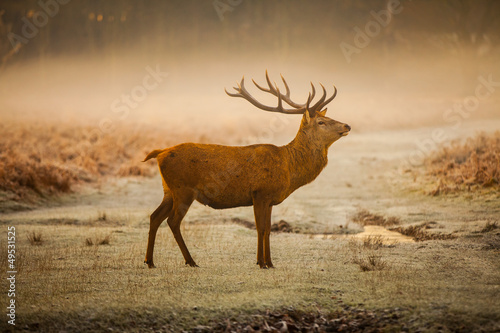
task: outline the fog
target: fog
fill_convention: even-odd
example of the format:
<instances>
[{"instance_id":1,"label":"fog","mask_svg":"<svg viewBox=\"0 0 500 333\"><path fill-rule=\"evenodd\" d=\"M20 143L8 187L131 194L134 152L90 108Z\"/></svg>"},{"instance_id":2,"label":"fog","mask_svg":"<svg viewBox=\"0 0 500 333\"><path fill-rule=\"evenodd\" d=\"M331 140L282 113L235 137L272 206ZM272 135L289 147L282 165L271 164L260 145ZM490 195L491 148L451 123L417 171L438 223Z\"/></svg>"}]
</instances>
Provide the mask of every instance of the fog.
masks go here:
<instances>
[{"instance_id":1,"label":"fog","mask_svg":"<svg viewBox=\"0 0 500 333\"><path fill-rule=\"evenodd\" d=\"M1 56L0 75L0 118L4 120L80 122L98 127L104 132L124 124L150 127L185 133L209 134L216 132L238 137L238 133L258 133L261 128L269 128L280 135L266 136L271 141L280 141L281 135L290 138L298 127L298 116L278 115L259 110L245 100L226 96L224 88L230 91L244 75L247 89L259 100L269 105L276 105L276 98L257 90L250 79L265 85L265 70L282 90L281 73L290 85L292 99L299 103L305 103L313 82L319 94L321 82L330 96L335 84L339 94L328 106L328 116L352 125L353 132L422 127L450 127L460 123L500 118L500 84L500 3L493 1L294 1L246 1L242 0L188 1L3 1L0 7Z\"/></svg>"}]
</instances>

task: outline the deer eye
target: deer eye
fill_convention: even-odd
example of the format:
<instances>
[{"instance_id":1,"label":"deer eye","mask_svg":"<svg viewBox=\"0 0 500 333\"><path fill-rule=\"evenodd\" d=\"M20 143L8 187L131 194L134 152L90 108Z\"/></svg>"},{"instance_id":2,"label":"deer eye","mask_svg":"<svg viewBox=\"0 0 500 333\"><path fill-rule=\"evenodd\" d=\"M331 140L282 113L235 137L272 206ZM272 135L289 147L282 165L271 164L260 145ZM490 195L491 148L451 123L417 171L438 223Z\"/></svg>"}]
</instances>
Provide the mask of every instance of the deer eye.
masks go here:
<instances>
[{"instance_id":1,"label":"deer eye","mask_svg":"<svg viewBox=\"0 0 500 333\"><path fill-rule=\"evenodd\" d=\"M321 125L325 125L325 122L323 121L319 121L318 124Z\"/></svg>"}]
</instances>

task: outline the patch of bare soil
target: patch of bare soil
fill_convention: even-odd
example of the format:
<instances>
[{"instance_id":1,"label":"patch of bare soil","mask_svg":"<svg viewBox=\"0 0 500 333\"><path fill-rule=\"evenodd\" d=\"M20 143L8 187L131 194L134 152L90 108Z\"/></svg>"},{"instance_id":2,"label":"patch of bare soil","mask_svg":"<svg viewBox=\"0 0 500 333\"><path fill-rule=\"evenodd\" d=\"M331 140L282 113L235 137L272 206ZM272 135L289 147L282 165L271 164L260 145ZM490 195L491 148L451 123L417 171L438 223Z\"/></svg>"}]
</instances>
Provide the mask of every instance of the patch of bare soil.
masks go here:
<instances>
[{"instance_id":1,"label":"patch of bare soil","mask_svg":"<svg viewBox=\"0 0 500 333\"><path fill-rule=\"evenodd\" d=\"M401 233L396 230L387 230L386 228L379 226L368 225L364 227L364 231L360 233L350 236L351 237L357 239L365 240L370 239L379 239L382 244L387 245L393 245L399 243L411 243L416 241L412 238Z\"/></svg>"},{"instance_id":2,"label":"patch of bare soil","mask_svg":"<svg viewBox=\"0 0 500 333\"><path fill-rule=\"evenodd\" d=\"M389 226L398 225L401 223L400 218L391 216L387 217L369 212L368 210L362 209L357 212L352 218L352 221L361 225L365 226L369 225L376 226L381 226L385 227Z\"/></svg>"},{"instance_id":3,"label":"patch of bare soil","mask_svg":"<svg viewBox=\"0 0 500 333\"><path fill-rule=\"evenodd\" d=\"M282 220L277 223L273 223L271 226L271 231L274 232L284 232L286 233L295 232L295 230L287 221L283 220Z\"/></svg>"},{"instance_id":4,"label":"patch of bare soil","mask_svg":"<svg viewBox=\"0 0 500 333\"><path fill-rule=\"evenodd\" d=\"M294 229L288 222L284 220L280 220L280 221L271 225L271 231L274 232L286 232L284 233L298 232L298 230ZM231 223L237 224L249 229L256 229L255 222L253 222L243 219L236 217L230 219Z\"/></svg>"},{"instance_id":5,"label":"patch of bare soil","mask_svg":"<svg viewBox=\"0 0 500 333\"><path fill-rule=\"evenodd\" d=\"M431 229L433 224L436 224L436 222L427 222L417 225L412 225L405 227L401 227L391 228L390 231L395 231L412 238L417 242L421 241L434 240L445 240L454 239L458 237L450 233L442 233L428 232L427 229Z\"/></svg>"}]
</instances>

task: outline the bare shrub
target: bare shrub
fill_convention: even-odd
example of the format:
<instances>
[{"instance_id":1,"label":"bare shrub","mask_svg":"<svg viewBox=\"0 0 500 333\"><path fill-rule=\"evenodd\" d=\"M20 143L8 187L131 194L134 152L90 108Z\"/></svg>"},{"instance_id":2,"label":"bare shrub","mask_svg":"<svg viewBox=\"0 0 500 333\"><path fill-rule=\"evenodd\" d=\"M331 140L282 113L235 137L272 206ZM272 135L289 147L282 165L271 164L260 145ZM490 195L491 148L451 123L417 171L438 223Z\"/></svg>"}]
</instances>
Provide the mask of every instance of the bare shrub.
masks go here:
<instances>
[{"instance_id":1,"label":"bare shrub","mask_svg":"<svg viewBox=\"0 0 500 333\"><path fill-rule=\"evenodd\" d=\"M286 221L284 220L280 220L280 221L271 225L271 231L274 232L281 232L290 233L295 231L293 227Z\"/></svg>"},{"instance_id":2,"label":"bare shrub","mask_svg":"<svg viewBox=\"0 0 500 333\"><path fill-rule=\"evenodd\" d=\"M31 245L42 245L44 241L43 238L42 234L38 232L33 231L28 233L27 238Z\"/></svg>"},{"instance_id":3,"label":"bare shrub","mask_svg":"<svg viewBox=\"0 0 500 333\"><path fill-rule=\"evenodd\" d=\"M370 249L374 249L375 250L380 248L384 246L383 238L379 235L375 236L371 236L365 237L363 239L363 247Z\"/></svg>"},{"instance_id":4,"label":"bare shrub","mask_svg":"<svg viewBox=\"0 0 500 333\"><path fill-rule=\"evenodd\" d=\"M386 217L376 214L372 213L367 210L360 210L351 218L353 222L357 223L364 226L367 225L374 225L387 227L388 226L399 225L401 222L399 218L395 217Z\"/></svg>"},{"instance_id":5,"label":"bare shrub","mask_svg":"<svg viewBox=\"0 0 500 333\"><path fill-rule=\"evenodd\" d=\"M96 236L94 239L90 238L91 237L85 239L85 244L86 246L90 246L97 245L95 246L104 245L110 245L111 239L111 235L107 235L105 236Z\"/></svg>"},{"instance_id":6,"label":"bare shrub","mask_svg":"<svg viewBox=\"0 0 500 333\"><path fill-rule=\"evenodd\" d=\"M105 212L99 212L99 214L97 220L98 221L105 222L107 220L107 216Z\"/></svg>"},{"instance_id":7,"label":"bare shrub","mask_svg":"<svg viewBox=\"0 0 500 333\"><path fill-rule=\"evenodd\" d=\"M427 175L431 177L432 181L436 183L435 188L428 193L435 196L446 193L492 187L497 189L500 188L500 131L490 135L483 133L478 134L474 137L469 138L464 142L456 140L432 154L425 162Z\"/></svg>"},{"instance_id":8,"label":"bare shrub","mask_svg":"<svg viewBox=\"0 0 500 333\"><path fill-rule=\"evenodd\" d=\"M388 266L387 262L383 260L381 256L372 254L368 254L370 255L365 255L361 257L357 257L353 258L353 263L359 265L360 269L365 272L368 271L372 271L383 270L387 268Z\"/></svg>"},{"instance_id":9,"label":"bare shrub","mask_svg":"<svg viewBox=\"0 0 500 333\"><path fill-rule=\"evenodd\" d=\"M96 244L99 245L109 245L110 243L110 235L107 235L103 238L99 238L96 240Z\"/></svg>"},{"instance_id":10,"label":"bare shrub","mask_svg":"<svg viewBox=\"0 0 500 333\"><path fill-rule=\"evenodd\" d=\"M496 250L494 251L500 250L500 234L493 235L489 234L484 236L483 241L485 245L484 249L489 250Z\"/></svg>"},{"instance_id":11,"label":"bare shrub","mask_svg":"<svg viewBox=\"0 0 500 333\"><path fill-rule=\"evenodd\" d=\"M483 233L487 233L492 231L498 228L499 228L497 223L496 221L492 222L488 221L481 231L479 232Z\"/></svg>"},{"instance_id":12,"label":"bare shrub","mask_svg":"<svg viewBox=\"0 0 500 333\"><path fill-rule=\"evenodd\" d=\"M147 177L152 175L151 167L149 165L143 164L141 165L135 164L131 165L122 165L119 169L117 173L117 175L122 177L137 176L142 176Z\"/></svg>"}]
</instances>

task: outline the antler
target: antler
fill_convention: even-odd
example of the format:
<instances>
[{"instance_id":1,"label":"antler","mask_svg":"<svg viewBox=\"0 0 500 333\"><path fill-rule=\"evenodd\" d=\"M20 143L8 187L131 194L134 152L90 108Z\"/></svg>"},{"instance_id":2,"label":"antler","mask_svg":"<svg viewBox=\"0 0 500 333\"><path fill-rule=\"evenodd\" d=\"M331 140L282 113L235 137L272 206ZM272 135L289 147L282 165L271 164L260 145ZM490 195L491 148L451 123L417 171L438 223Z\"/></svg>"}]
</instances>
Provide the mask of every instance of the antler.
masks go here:
<instances>
[{"instance_id":1,"label":"antler","mask_svg":"<svg viewBox=\"0 0 500 333\"><path fill-rule=\"evenodd\" d=\"M286 92L286 96L280 93L276 83L272 84L270 80L268 75L268 71L266 69L266 79L269 89L263 88L252 79L252 80L256 87L265 92L270 93L277 97L281 97L287 104L295 108L302 108L308 105L304 104L300 104L293 102L290 98L290 90L288 84L284 78L280 73L280 75L285 86ZM311 100L315 97L315 88L311 81L312 91L311 96Z\"/></svg>"},{"instance_id":2,"label":"antler","mask_svg":"<svg viewBox=\"0 0 500 333\"><path fill-rule=\"evenodd\" d=\"M323 94L319 101L315 103L311 108L310 103L315 95L315 88L311 81L312 92L308 96L307 102L302 105L291 100L290 95L290 90L286 81L281 74L281 77L286 89L286 94L281 93L276 83L272 84L269 78L267 70L266 71L266 80L269 88L265 88L256 83L252 78L252 80L256 87L263 91L278 97L278 106L276 107L267 106L257 101L246 89L244 85L244 76L238 86L239 87L233 87L237 93L229 93L225 88L225 92L230 96L235 97L242 97L258 108L264 110L272 112L278 112L288 114L301 114L308 110L311 115L315 115L316 111L320 111L325 106L334 99L337 93L336 87L334 85L334 94L326 100L326 90L323 85L320 84L323 90ZM283 108L282 101L284 101L289 105L293 107L293 109L289 109Z\"/></svg>"}]
</instances>

